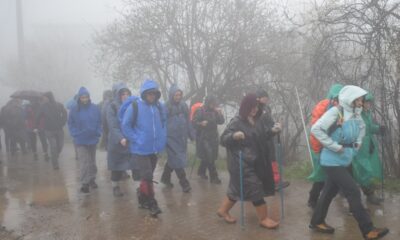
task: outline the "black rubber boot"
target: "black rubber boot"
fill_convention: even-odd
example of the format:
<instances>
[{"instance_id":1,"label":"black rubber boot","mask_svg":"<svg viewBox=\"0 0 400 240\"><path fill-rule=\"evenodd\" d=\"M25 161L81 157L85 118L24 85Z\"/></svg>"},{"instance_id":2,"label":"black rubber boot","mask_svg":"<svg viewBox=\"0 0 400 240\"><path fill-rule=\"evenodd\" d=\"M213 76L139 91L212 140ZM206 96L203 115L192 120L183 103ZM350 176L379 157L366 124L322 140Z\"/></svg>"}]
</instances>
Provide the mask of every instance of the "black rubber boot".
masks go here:
<instances>
[{"instance_id":1,"label":"black rubber boot","mask_svg":"<svg viewBox=\"0 0 400 240\"><path fill-rule=\"evenodd\" d=\"M147 197L143 194L140 192L140 188L137 188L137 196L138 200L139 208L144 209L149 209L150 207L149 201Z\"/></svg>"},{"instance_id":2,"label":"black rubber boot","mask_svg":"<svg viewBox=\"0 0 400 240\"><path fill-rule=\"evenodd\" d=\"M161 209L160 209L156 200L154 197L151 197L149 200L149 208L150 214L152 217L156 217L160 214L162 213Z\"/></svg>"}]
</instances>

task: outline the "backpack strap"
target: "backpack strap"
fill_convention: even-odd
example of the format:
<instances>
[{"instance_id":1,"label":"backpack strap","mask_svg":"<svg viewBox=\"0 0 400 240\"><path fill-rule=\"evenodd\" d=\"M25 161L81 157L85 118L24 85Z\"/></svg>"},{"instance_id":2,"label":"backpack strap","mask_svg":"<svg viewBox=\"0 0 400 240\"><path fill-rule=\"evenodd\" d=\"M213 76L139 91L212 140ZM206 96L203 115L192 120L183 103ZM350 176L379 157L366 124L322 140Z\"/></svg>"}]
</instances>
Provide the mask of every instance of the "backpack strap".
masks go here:
<instances>
[{"instance_id":1,"label":"backpack strap","mask_svg":"<svg viewBox=\"0 0 400 240\"><path fill-rule=\"evenodd\" d=\"M132 121L131 125L132 123L132 127L133 129L136 125L137 120L138 116L138 105L137 100L133 100L135 101L132 101L133 115Z\"/></svg>"}]
</instances>

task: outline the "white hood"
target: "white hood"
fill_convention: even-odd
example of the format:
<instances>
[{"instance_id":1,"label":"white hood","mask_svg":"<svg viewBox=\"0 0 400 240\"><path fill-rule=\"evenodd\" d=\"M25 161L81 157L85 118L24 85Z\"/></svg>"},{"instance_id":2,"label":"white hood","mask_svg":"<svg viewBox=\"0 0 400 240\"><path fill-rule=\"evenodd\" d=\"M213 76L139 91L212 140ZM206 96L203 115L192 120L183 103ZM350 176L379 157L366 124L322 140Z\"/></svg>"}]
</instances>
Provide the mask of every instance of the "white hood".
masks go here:
<instances>
[{"instance_id":1,"label":"white hood","mask_svg":"<svg viewBox=\"0 0 400 240\"><path fill-rule=\"evenodd\" d=\"M346 85L339 93L339 105L343 107L344 111L344 115L345 120L349 119L355 112L354 113L354 108L352 104L356 99L363 96L367 94L367 91L357 86L350 85Z\"/></svg>"}]
</instances>

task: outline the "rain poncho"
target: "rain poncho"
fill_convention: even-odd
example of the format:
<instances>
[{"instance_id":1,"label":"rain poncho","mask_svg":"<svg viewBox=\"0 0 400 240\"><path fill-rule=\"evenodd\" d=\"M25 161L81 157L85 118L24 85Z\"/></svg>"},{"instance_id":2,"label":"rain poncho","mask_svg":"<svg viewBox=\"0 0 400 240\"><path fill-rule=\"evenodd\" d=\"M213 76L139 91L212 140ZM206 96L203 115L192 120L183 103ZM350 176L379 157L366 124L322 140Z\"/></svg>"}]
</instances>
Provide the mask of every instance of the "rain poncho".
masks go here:
<instances>
[{"instance_id":1,"label":"rain poncho","mask_svg":"<svg viewBox=\"0 0 400 240\"><path fill-rule=\"evenodd\" d=\"M360 185L365 186L369 186L374 178L381 179L382 175L382 168L381 163L379 158L378 143L374 135L379 133L380 126L374 123L372 119L372 115L370 111L362 111L362 117L366 126L366 131L364 138L363 138L361 147L353 161L352 165L353 175L355 179ZM373 99L372 95L368 94L365 100L372 101Z\"/></svg>"}]
</instances>

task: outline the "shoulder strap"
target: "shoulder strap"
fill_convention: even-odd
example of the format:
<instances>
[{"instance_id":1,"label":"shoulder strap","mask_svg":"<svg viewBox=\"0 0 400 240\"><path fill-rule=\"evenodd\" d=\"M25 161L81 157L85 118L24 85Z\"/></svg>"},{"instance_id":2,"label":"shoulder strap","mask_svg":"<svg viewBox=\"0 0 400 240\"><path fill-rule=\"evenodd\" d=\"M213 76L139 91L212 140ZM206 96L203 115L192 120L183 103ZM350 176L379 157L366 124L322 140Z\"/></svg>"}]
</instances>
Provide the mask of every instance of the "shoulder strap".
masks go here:
<instances>
[{"instance_id":1,"label":"shoulder strap","mask_svg":"<svg viewBox=\"0 0 400 240\"><path fill-rule=\"evenodd\" d=\"M328 132L328 136L331 136L337 129L341 127L341 124L338 124L338 122L342 122L344 118L344 112L342 107L340 106L336 106L338 110L338 118L334 124L333 125L329 127Z\"/></svg>"}]
</instances>

